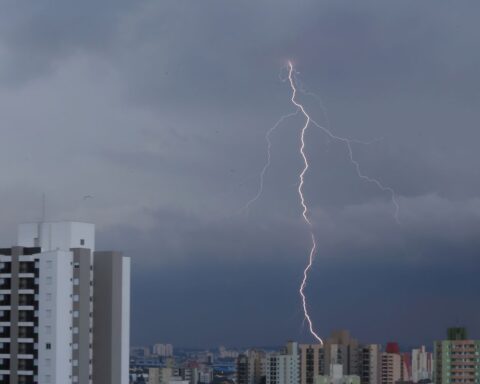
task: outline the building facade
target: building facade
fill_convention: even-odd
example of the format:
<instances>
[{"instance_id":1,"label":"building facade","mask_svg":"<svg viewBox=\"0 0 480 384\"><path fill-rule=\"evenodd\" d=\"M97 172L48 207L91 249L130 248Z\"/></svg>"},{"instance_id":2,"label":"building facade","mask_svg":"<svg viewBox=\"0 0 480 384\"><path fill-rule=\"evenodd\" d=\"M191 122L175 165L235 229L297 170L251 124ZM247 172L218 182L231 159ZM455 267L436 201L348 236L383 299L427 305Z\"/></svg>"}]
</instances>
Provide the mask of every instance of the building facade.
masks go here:
<instances>
[{"instance_id":1,"label":"building facade","mask_svg":"<svg viewBox=\"0 0 480 384\"><path fill-rule=\"evenodd\" d=\"M421 347L417 349L413 349L411 355L411 367L412 381L417 384L420 381L433 380L433 356L431 352L427 352L425 346L421 346Z\"/></svg>"},{"instance_id":2,"label":"building facade","mask_svg":"<svg viewBox=\"0 0 480 384\"><path fill-rule=\"evenodd\" d=\"M299 344L300 360L300 384L314 384L315 377L320 375L321 372L323 372L323 359L324 361L323 346L320 344Z\"/></svg>"},{"instance_id":3,"label":"building facade","mask_svg":"<svg viewBox=\"0 0 480 384\"><path fill-rule=\"evenodd\" d=\"M329 369L330 374L327 376L324 375L316 376L314 384L360 384L360 377L356 375L344 375L343 372L344 367L340 364L332 364Z\"/></svg>"},{"instance_id":4,"label":"building facade","mask_svg":"<svg viewBox=\"0 0 480 384\"><path fill-rule=\"evenodd\" d=\"M381 377L381 346L378 344L371 344L369 345L363 345L359 347L359 373L361 384L379 384Z\"/></svg>"},{"instance_id":5,"label":"building facade","mask_svg":"<svg viewBox=\"0 0 480 384\"><path fill-rule=\"evenodd\" d=\"M237 384L260 384L264 383L266 374L266 354L264 351L253 349L251 349L242 354L239 355L237 359Z\"/></svg>"},{"instance_id":6,"label":"building facade","mask_svg":"<svg viewBox=\"0 0 480 384\"><path fill-rule=\"evenodd\" d=\"M153 346L152 351L154 355L160 356L163 357L172 357L173 355L173 345L171 344L166 344L158 343L154 345Z\"/></svg>"},{"instance_id":7,"label":"building facade","mask_svg":"<svg viewBox=\"0 0 480 384\"><path fill-rule=\"evenodd\" d=\"M324 343L324 350L323 363L321 369L321 375L328 376L330 375L330 368L334 365L340 364L343 368L343 374L347 376L352 375L360 375L360 367L359 344L357 340L351 337L350 333L347 330L333 331L331 335Z\"/></svg>"},{"instance_id":8,"label":"building facade","mask_svg":"<svg viewBox=\"0 0 480 384\"><path fill-rule=\"evenodd\" d=\"M117 252L95 252L94 265L94 304L93 308L94 312L93 341L94 352L93 359L93 375L94 383L117 384L128 384L129 361L130 325L130 259Z\"/></svg>"},{"instance_id":9,"label":"building facade","mask_svg":"<svg viewBox=\"0 0 480 384\"><path fill-rule=\"evenodd\" d=\"M386 351L381 353L381 384L394 384L398 381L403 381L403 360L398 344L393 342L389 342L386 347Z\"/></svg>"},{"instance_id":10,"label":"building facade","mask_svg":"<svg viewBox=\"0 0 480 384\"><path fill-rule=\"evenodd\" d=\"M298 349L298 343L294 342L288 342L286 347L282 353L271 353L266 356L266 384L300 384L300 359Z\"/></svg>"},{"instance_id":11,"label":"building facade","mask_svg":"<svg viewBox=\"0 0 480 384\"><path fill-rule=\"evenodd\" d=\"M466 329L464 328L450 328L447 332L447 340L439 341L435 342L434 347L435 371L435 383L440 384L453 384L457 383L468 384L476 384L480 383L480 340L476 340L468 339Z\"/></svg>"},{"instance_id":12,"label":"building facade","mask_svg":"<svg viewBox=\"0 0 480 384\"><path fill-rule=\"evenodd\" d=\"M96 297L94 293L95 279L94 269L95 252L95 240L94 225L85 223L63 222L23 224L19 226L17 246L10 248L0 249L0 383L19 384L40 383L45 384L94 383L93 376L95 358L101 356L94 349L94 323L101 324L106 320L100 317L95 318L94 304ZM119 338L124 345L130 340L123 333ZM125 376L128 381L128 361L124 364L127 370ZM115 384L129 383L127 381L119 380ZM104 381L105 384L114 384L110 381ZM129 281L129 275L123 277ZM99 274L96 278L103 279Z\"/></svg>"}]
</instances>

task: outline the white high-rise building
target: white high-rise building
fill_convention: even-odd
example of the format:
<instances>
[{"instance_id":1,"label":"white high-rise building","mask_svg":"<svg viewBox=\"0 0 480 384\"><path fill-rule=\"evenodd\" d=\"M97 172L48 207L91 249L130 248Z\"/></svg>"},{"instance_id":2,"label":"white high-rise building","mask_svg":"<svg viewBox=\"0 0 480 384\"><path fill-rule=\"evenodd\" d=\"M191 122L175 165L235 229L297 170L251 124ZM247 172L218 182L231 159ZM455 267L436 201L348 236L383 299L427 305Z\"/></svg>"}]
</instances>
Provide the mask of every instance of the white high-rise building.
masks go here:
<instances>
[{"instance_id":1,"label":"white high-rise building","mask_svg":"<svg viewBox=\"0 0 480 384\"><path fill-rule=\"evenodd\" d=\"M433 358L432 353L426 351L425 346L422 346L418 349L412 349L412 382L416 383L421 380L433 380Z\"/></svg>"},{"instance_id":2,"label":"white high-rise building","mask_svg":"<svg viewBox=\"0 0 480 384\"><path fill-rule=\"evenodd\" d=\"M294 342L288 342L285 350L281 353L272 353L267 355L266 362L266 384L300 384L300 356L298 350L298 343Z\"/></svg>"},{"instance_id":3,"label":"white high-rise building","mask_svg":"<svg viewBox=\"0 0 480 384\"><path fill-rule=\"evenodd\" d=\"M172 357L173 355L173 345L171 344L165 344L159 343L154 345L153 346L152 351L154 355L160 356L163 357Z\"/></svg>"},{"instance_id":4,"label":"white high-rise building","mask_svg":"<svg viewBox=\"0 0 480 384\"><path fill-rule=\"evenodd\" d=\"M95 253L95 233L93 224L72 222L44 222L19 225L17 247L0 249L0 332L0 358L3 363L0 367L0 383L39 383L46 384L95 383L95 369L108 370L111 378L100 382L106 384L128 384L129 317L129 258L121 258L120 267L106 272L97 270L97 265L107 264L113 257L112 253ZM102 340L109 334L112 342L104 348L96 350L95 339ZM115 298L111 293L111 288L102 281L118 280L114 288L123 287ZM104 306L95 311L98 302ZM111 329L110 333L104 329Z\"/></svg>"}]
</instances>

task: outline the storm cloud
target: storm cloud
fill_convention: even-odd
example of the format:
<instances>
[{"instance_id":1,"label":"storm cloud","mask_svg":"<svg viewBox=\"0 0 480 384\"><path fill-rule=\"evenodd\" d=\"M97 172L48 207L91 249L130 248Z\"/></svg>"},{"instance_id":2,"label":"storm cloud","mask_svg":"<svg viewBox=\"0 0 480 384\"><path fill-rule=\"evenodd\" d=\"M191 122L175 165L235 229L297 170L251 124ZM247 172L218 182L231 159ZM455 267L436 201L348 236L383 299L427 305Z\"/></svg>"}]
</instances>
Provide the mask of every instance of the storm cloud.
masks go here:
<instances>
[{"instance_id":1,"label":"storm cloud","mask_svg":"<svg viewBox=\"0 0 480 384\"><path fill-rule=\"evenodd\" d=\"M185 346L282 344L288 337L307 341L297 291L309 246L296 192L301 161L298 151L301 116L289 118L272 135L272 163L266 175L264 193L247 214L241 208L257 193L260 172L266 159L265 133L282 115L294 111L285 77L285 60L293 59L302 88L319 96L300 95L313 117L339 135L372 143L352 147L363 172L394 188L400 204L400 224L395 223L390 195L357 177L344 144L331 140L313 126L308 132L307 149L311 164L305 189L320 246L307 290L314 322L322 335L339 326L350 329L361 341L382 342L392 338L409 345L443 337L444 328L451 324L466 324L474 336L480 337L478 299L480 207L479 141L480 99L479 3L435 1L271 0L252 1L204 0L51 2L5 2L0 5L0 107L2 143L0 175L2 210L0 239L5 246L14 242L16 223L40 219L42 193L47 195L47 219L88 220L98 225L98 247L120 249L133 258L132 305L132 343L139 344L162 340Z\"/></svg>"}]
</instances>

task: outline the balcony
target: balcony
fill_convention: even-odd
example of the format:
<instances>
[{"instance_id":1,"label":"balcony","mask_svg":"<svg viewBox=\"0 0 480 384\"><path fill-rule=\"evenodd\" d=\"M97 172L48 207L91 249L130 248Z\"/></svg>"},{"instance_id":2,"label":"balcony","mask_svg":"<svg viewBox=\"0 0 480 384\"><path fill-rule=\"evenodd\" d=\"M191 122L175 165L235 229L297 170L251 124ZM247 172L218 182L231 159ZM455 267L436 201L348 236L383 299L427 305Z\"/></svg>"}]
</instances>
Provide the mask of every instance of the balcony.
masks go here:
<instances>
[{"instance_id":1,"label":"balcony","mask_svg":"<svg viewBox=\"0 0 480 384\"><path fill-rule=\"evenodd\" d=\"M18 338L21 339L30 339L34 338L34 331L32 327L23 327L23 326L18 328Z\"/></svg>"},{"instance_id":2,"label":"balcony","mask_svg":"<svg viewBox=\"0 0 480 384\"><path fill-rule=\"evenodd\" d=\"M10 290L11 290L11 279L9 278L0 278L0 291L3 290L7 291Z\"/></svg>"},{"instance_id":3,"label":"balcony","mask_svg":"<svg viewBox=\"0 0 480 384\"><path fill-rule=\"evenodd\" d=\"M1 266L0 267L0 274L10 274L11 272L11 263L9 262L4 262L0 264L4 264Z\"/></svg>"},{"instance_id":4,"label":"balcony","mask_svg":"<svg viewBox=\"0 0 480 384\"><path fill-rule=\"evenodd\" d=\"M33 262L28 262L24 261L19 263L19 273L33 274L35 273L35 263Z\"/></svg>"},{"instance_id":5,"label":"balcony","mask_svg":"<svg viewBox=\"0 0 480 384\"><path fill-rule=\"evenodd\" d=\"M33 312L31 311L19 311L19 322L33 322L35 321L35 317Z\"/></svg>"},{"instance_id":6,"label":"balcony","mask_svg":"<svg viewBox=\"0 0 480 384\"><path fill-rule=\"evenodd\" d=\"M0 371L9 370L10 368L10 360L8 359L3 359L2 363L0 363Z\"/></svg>"},{"instance_id":7,"label":"balcony","mask_svg":"<svg viewBox=\"0 0 480 384\"><path fill-rule=\"evenodd\" d=\"M0 349L0 354L9 354L10 352L10 344L8 343L4 343L2 347Z\"/></svg>"},{"instance_id":8,"label":"balcony","mask_svg":"<svg viewBox=\"0 0 480 384\"><path fill-rule=\"evenodd\" d=\"M21 371L29 371L33 372L34 367L33 360L29 359L28 360L24 359L19 359L18 364L18 370Z\"/></svg>"},{"instance_id":9,"label":"balcony","mask_svg":"<svg viewBox=\"0 0 480 384\"><path fill-rule=\"evenodd\" d=\"M10 311L8 310L0 310L0 322L10 322Z\"/></svg>"},{"instance_id":10,"label":"balcony","mask_svg":"<svg viewBox=\"0 0 480 384\"><path fill-rule=\"evenodd\" d=\"M19 306L33 306L35 303L34 296L30 294L20 294L19 297Z\"/></svg>"},{"instance_id":11,"label":"balcony","mask_svg":"<svg viewBox=\"0 0 480 384\"><path fill-rule=\"evenodd\" d=\"M4 295L0 294L0 306L10 306L11 304L11 296L9 295Z\"/></svg>"},{"instance_id":12,"label":"balcony","mask_svg":"<svg viewBox=\"0 0 480 384\"><path fill-rule=\"evenodd\" d=\"M19 372L18 381L19 384L35 384L36 382L34 377L31 372Z\"/></svg>"},{"instance_id":13,"label":"balcony","mask_svg":"<svg viewBox=\"0 0 480 384\"><path fill-rule=\"evenodd\" d=\"M19 281L19 289L22 290L34 290L35 288L34 279L32 278L20 278ZM1 290L1 285L0 288Z\"/></svg>"}]
</instances>

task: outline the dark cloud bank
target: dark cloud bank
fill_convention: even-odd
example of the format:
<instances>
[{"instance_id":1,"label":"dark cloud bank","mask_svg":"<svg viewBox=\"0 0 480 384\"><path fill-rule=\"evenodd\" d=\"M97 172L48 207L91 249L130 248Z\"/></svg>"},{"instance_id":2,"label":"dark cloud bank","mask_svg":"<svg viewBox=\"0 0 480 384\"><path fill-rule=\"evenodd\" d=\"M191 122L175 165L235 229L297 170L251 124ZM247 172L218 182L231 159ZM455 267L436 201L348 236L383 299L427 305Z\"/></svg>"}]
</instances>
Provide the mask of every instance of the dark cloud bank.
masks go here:
<instances>
[{"instance_id":1,"label":"dark cloud bank","mask_svg":"<svg viewBox=\"0 0 480 384\"><path fill-rule=\"evenodd\" d=\"M134 344L164 340L185 346L282 344L287 338L309 339L302 322L297 290L308 249L308 236L301 220L295 185L302 164L298 152L299 116L288 120L273 135L272 165L266 176L264 194L247 215L239 210L256 193L258 174L265 160L264 132L282 115L292 111L287 83L281 81L286 59L293 59L304 87L320 95L328 112L331 129L337 134L374 143L353 146L363 171L395 189L400 203L400 225L394 223L389 196L357 178L344 146L328 139L317 128L309 130L307 148L312 164L305 189L320 245L308 288L312 316L321 335L343 326L364 341L381 342L395 338L405 345L441 338L447 325L466 324L474 336L480 336L478 298L480 206L479 139L480 58L477 47L479 5L475 2L413 1L171 1L156 2L4 2L0 7L0 113L2 117L1 195L3 203L0 238L5 245L13 242L15 223L38 218L40 194L47 192L49 218L87 220L97 222L99 247L122 249L133 258L132 333ZM327 123L318 99L303 94L302 100L318 122ZM94 199L81 201L84 194L94 195Z\"/></svg>"}]
</instances>

